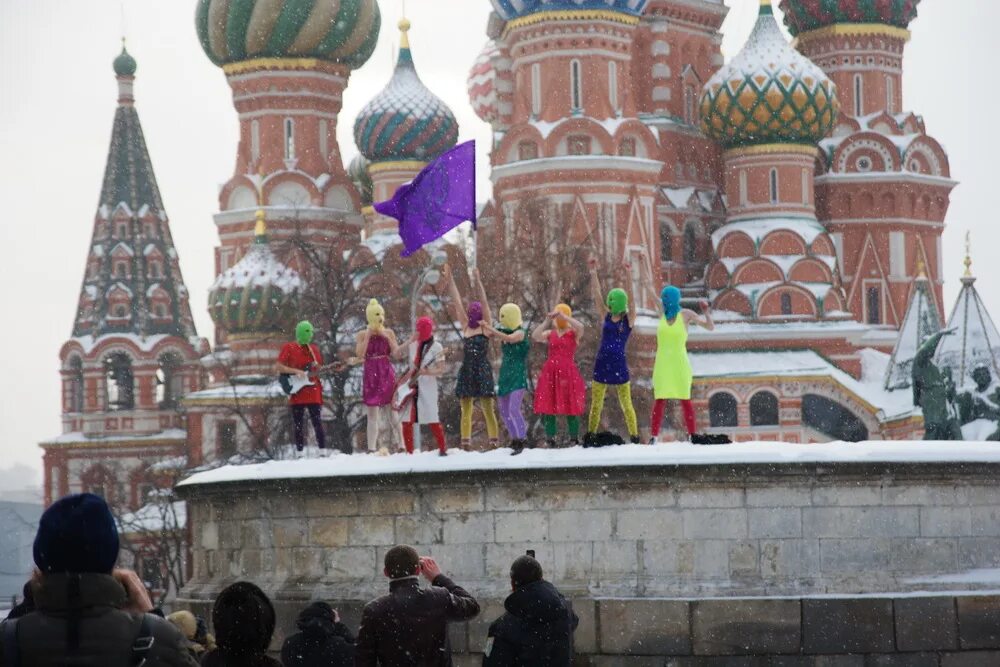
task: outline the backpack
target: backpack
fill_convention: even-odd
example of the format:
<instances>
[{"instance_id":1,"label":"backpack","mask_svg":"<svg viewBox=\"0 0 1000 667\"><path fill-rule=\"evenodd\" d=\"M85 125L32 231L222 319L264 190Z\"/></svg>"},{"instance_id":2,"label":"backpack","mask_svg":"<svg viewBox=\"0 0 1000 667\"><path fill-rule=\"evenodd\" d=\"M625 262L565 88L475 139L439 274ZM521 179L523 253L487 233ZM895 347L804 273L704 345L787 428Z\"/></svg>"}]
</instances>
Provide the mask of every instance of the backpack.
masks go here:
<instances>
[{"instance_id":1,"label":"backpack","mask_svg":"<svg viewBox=\"0 0 1000 667\"><path fill-rule=\"evenodd\" d=\"M149 614L143 614L138 632L132 646L129 667L141 667L146 663L147 657L155 642L152 632L152 622ZM9 619L0 624L0 645L2 645L4 661L4 667L22 667L17 634L18 619Z\"/></svg>"}]
</instances>

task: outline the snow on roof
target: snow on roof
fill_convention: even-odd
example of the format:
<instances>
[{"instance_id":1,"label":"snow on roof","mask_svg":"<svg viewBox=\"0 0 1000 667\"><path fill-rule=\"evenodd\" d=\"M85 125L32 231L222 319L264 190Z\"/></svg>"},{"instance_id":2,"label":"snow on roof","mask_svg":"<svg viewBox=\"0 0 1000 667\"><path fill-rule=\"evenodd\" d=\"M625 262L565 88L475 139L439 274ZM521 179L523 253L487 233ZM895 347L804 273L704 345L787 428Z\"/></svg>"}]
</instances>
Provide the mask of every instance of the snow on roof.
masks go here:
<instances>
[{"instance_id":1,"label":"snow on roof","mask_svg":"<svg viewBox=\"0 0 1000 667\"><path fill-rule=\"evenodd\" d=\"M113 443L125 441L164 440L186 440L186 431L182 429L167 429L156 433L140 435L110 435L94 436L77 431L65 433L45 441L41 444L68 444L91 443Z\"/></svg>"},{"instance_id":2,"label":"snow on roof","mask_svg":"<svg viewBox=\"0 0 1000 667\"><path fill-rule=\"evenodd\" d=\"M279 383L275 380L266 383L228 384L191 393L184 395L184 401L199 400L242 399L271 399L281 397L285 395Z\"/></svg>"},{"instance_id":3,"label":"snow on roof","mask_svg":"<svg viewBox=\"0 0 1000 667\"><path fill-rule=\"evenodd\" d=\"M161 288L160 283L156 282L150 285L147 289L145 293L147 298L151 298L156 290Z\"/></svg>"},{"instance_id":4,"label":"snow on roof","mask_svg":"<svg viewBox=\"0 0 1000 667\"><path fill-rule=\"evenodd\" d=\"M85 354L89 354L99 345L107 341L117 341L124 340L130 342L144 352L150 351L163 340L170 336L167 334L157 334L145 336L129 332L117 333L104 334L95 338L91 335L78 336L69 339L78 343L82 347Z\"/></svg>"},{"instance_id":5,"label":"snow on roof","mask_svg":"<svg viewBox=\"0 0 1000 667\"><path fill-rule=\"evenodd\" d=\"M104 253L104 247L100 244L95 244L92 248L91 253L96 257L103 257Z\"/></svg>"},{"instance_id":6,"label":"snow on roof","mask_svg":"<svg viewBox=\"0 0 1000 667\"><path fill-rule=\"evenodd\" d=\"M297 291L302 287L303 283L298 273L280 262L266 243L255 243L239 262L216 278L210 290L226 289L234 287L261 287L272 285L287 294Z\"/></svg>"},{"instance_id":7,"label":"snow on roof","mask_svg":"<svg viewBox=\"0 0 1000 667\"><path fill-rule=\"evenodd\" d=\"M241 465L229 465L197 473L179 483L177 487L185 487L266 480L307 479L507 470L604 469L612 467L645 468L660 466L673 466L871 463L1000 463L1000 448L994 443L968 442L891 441L856 443L795 444L771 442L750 442L716 446L702 446L679 443L653 445L625 445L603 448L533 449L513 458L507 448L482 453L453 450L444 458L429 452L412 455L400 454L384 457L371 455L335 456L330 458L271 461Z\"/></svg>"},{"instance_id":8,"label":"snow on roof","mask_svg":"<svg viewBox=\"0 0 1000 667\"><path fill-rule=\"evenodd\" d=\"M790 231L800 236L807 244L811 244L825 229L818 221L812 218L772 217L746 220L729 223L721 227L712 234L713 247L717 249L722 240L731 233L742 232L750 236L757 245L769 234L775 231L784 230Z\"/></svg>"},{"instance_id":9,"label":"snow on roof","mask_svg":"<svg viewBox=\"0 0 1000 667\"><path fill-rule=\"evenodd\" d=\"M128 285L119 281L112 284L106 291L105 296L109 295L113 291L116 289L119 289L125 292L130 298L134 296L133 292Z\"/></svg>"},{"instance_id":10,"label":"snow on roof","mask_svg":"<svg viewBox=\"0 0 1000 667\"><path fill-rule=\"evenodd\" d=\"M390 249L394 247L403 247L403 241L397 232L390 232L375 234L366 239L363 243L373 254L378 262L382 262L385 256Z\"/></svg>"},{"instance_id":11,"label":"snow on roof","mask_svg":"<svg viewBox=\"0 0 1000 667\"><path fill-rule=\"evenodd\" d=\"M703 209L708 212L714 210L714 206L717 195L717 193L709 190L698 190L697 195L700 203Z\"/></svg>"},{"instance_id":12,"label":"snow on roof","mask_svg":"<svg viewBox=\"0 0 1000 667\"><path fill-rule=\"evenodd\" d=\"M860 382L811 350L770 352L692 352L690 356L695 378L710 378L714 377L737 378L778 375L783 377L820 375L829 377L870 405L881 411L880 420L886 421L913 413L912 392L888 392L882 386L888 355L866 348L862 353L863 374Z\"/></svg>"},{"instance_id":13,"label":"snow on roof","mask_svg":"<svg viewBox=\"0 0 1000 667\"><path fill-rule=\"evenodd\" d=\"M962 278L963 286L947 324L947 329L954 329L956 333L943 338L938 347L935 359L938 364L953 368L954 381L961 387L975 384L971 377L972 371L979 366L988 366L994 378L1000 377L1000 333L974 285L975 279L970 277Z\"/></svg>"},{"instance_id":14,"label":"snow on roof","mask_svg":"<svg viewBox=\"0 0 1000 667\"><path fill-rule=\"evenodd\" d=\"M156 245L152 243L148 243L143 250L143 256L147 256L157 251Z\"/></svg>"},{"instance_id":15,"label":"snow on roof","mask_svg":"<svg viewBox=\"0 0 1000 667\"><path fill-rule=\"evenodd\" d=\"M130 256L134 256L134 252L130 246L121 241L120 241L112 248L111 253L112 255L120 250L124 253Z\"/></svg>"},{"instance_id":16,"label":"snow on roof","mask_svg":"<svg viewBox=\"0 0 1000 667\"><path fill-rule=\"evenodd\" d=\"M149 213L150 207L148 204L143 204L137 213L137 217L142 218L146 216Z\"/></svg>"},{"instance_id":17,"label":"snow on roof","mask_svg":"<svg viewBox=\"0 0 1000 667\"><path fill-rule=\"evenodd\" d=\"M691 199L696 191L696 187L672 188L665 187L661 190L675 208L680 209L685 209L689 208Z\"/></svg>"},{"instance_id":18,"label":"snow on roof","mask_svg":"<svg viewBox=\"0 0 1000 667\"><path fill-rule=\"evenodd\" d=\"M151 472L168 472L186 470L189 466L189 461L187 455L182 455L165 459L152 464L148 467Z\"/></svg>"},{"instance_id":19,"label":"snow on roof","mask_svg":"<svg viewBox=\"0 0 1000 667\"><path fill-rule=\"evenodd\" d=\"M186 502L181 501L175 501L168 504L155 502L145 505L135 512L123 515L119 521L119 532L125 534L159 532L164 530L185 529L187 522Z\"/></svg>"},{"instance_id":20,"label":"snow on roof","mask_svg":"<svg viewBox=\"0 0 1000 667\"><path fill-rule=\"evenodd\" d=\"M899 336L886 371L885 386L889 389L904 389L912 386L912 365L919 348L928 337L941 329L941 324L937 309L931 297L929 282L925 279L917 279L909 301L902 325L899 331Z\"/></svg>"},{"instance_id":21,"label":"snow on roof","mask_svg":"<svg viewBox=\"0 0 1000 667\"><path fill-rule=\"evenodd\" d=\"M85 284L82 289L89 299L96 300L99 292L97 286L90 284Z\"/></svg>"}]
</instances>

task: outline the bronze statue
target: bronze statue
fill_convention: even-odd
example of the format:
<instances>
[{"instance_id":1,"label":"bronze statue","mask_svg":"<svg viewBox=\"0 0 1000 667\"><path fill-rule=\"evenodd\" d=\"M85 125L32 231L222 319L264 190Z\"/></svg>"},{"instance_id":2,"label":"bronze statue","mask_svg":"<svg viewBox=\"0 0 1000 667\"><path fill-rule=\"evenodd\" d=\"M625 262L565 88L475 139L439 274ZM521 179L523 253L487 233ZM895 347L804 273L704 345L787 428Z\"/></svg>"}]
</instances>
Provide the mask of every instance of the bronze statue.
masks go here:
<instances>
[{"instance_id":1,"label":"bronze statue","mask_svg":"<svg viewBox=\"0 0 1000 667\"><path fill-rule=\"evenodd\" d=\"M964 391L959 394L957 403L961 422L963 425L979 420L986 420L996 422L997 428L987 439L989 441L1000 441L1000 386L995 387L991 394L990 390L993 385L993 378L989 367L985 365L979 365L972 372L972 378L975 383L975 388Z\"/></svg>"},{"instance_id":2,"label":"bronze statue","mask_svg":"<svg viewBox=\"0 0 1000 667\"><path fill-rule=\"evenodd\" d=\"M913 362L912 375L914 404L922 408L925 422L925 440L962 440L963 436L961 431L956 403L956 388L949 368L941 369L934 363L933 358L941 338L953 334L953 329L932 334L920 347Z\"/></svg>"}]
</instances>

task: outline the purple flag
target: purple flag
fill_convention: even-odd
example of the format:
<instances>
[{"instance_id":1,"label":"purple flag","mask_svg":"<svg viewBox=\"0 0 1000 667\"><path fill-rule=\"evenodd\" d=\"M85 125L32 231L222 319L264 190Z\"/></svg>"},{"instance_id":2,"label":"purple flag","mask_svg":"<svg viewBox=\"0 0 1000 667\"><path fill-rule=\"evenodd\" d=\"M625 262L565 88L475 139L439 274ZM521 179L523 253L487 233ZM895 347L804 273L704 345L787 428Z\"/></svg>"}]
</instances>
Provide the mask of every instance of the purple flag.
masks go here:
<instances>
[{"instance_id":1,"label":"purple flag","mask_svg":"<svg viewBox=\"0 0 1000 667\"><path fill-rule=\"evenodd\" d=\"M447 232L466 220L476 223L475 140L454 147L426 166L413 181L398 188L392 199L374 204L375 211L399 220L399 234L405 244L401 256L406 257L417 251L424 245L441 237Z\"/></svg>"}]
</instances>

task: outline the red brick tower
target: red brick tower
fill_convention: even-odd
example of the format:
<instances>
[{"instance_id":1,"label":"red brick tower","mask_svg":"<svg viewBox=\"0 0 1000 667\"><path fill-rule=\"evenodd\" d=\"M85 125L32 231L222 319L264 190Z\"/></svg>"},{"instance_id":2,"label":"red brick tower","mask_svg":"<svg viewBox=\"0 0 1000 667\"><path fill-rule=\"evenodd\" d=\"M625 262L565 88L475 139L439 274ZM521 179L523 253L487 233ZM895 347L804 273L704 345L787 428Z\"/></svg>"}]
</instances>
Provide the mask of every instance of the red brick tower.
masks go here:
<instances>
[{"instance_id":1,"label":"red brick tower","mask_svg":"<svg viewBox=\"0 0 1000 667\"><path fill-rule=\"evenodd\" d=\"M941 236L953 186L947 154L936 140L927 135L922 118L904 110L902 82L903 53L919 0L892 3L867 0L841 4L833 11L818 11L815 3L799 0L781 0L788 27L797 38L798 49L815 62L837 83L843 110L830 138L821 142L816 181L817 213L826 225L837 248L847 296L847 307L857 320L895 330L902 326L912 283L919 265L924 265L939 307L942 302Z\"/></svg>"},{"instance_id":2,"label":"red brick tower","mask_svg":"<svg viewBox=\"0 0 1000 667\"><path fill-rule=\"evenodd\" d=\"M136 507L143 499L141 484L149 462L184 453L184 420L176 409L178 399L201 386L200 356L207 351L207 342L197 336L170 229L134 103L133 90L136 61L124 49L113 62L119 93L105 173L72 336L62 347L63 435L43 443L46 504L70 492L94 491L113 501ZM124 492L125 498L111 497Z\"/></svg>"}]
</instances>

